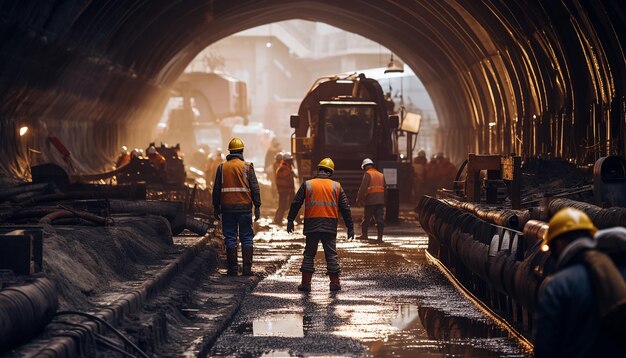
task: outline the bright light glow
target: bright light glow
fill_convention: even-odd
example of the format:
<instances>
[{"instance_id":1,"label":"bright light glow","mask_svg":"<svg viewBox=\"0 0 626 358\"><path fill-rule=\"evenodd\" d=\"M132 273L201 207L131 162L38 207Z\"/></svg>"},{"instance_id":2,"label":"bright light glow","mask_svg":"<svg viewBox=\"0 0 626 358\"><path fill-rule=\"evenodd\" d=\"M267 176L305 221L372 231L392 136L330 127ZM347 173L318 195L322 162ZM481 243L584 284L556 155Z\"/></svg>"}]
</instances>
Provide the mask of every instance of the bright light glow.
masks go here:
<instances>
[{"instance_id":1,"label":"bright light glow","mask_svg":"<svg viewBox=\"0 0 626 358\"><path fill-rule=\"evenodd\" d=\"M494 127L496 124L496 122L489 122L489 127Z\"/></svg>"},{"instance_id":2,"label":"bright light glow","mask_svg":"<svg viewBox=\"0 0 626 358\"><path fill-rule=\"evenodd\" d=\"M204 176L204 172L192 166L190 167L190 171L191 171L197 175L202 176Z\"/></svg>"},{"instance_id":3,"label":"bright light glow","mask_svg":"<svg viewBox=\"0 0 626 358\"><path fill-rule=\"evenodd\" d=\"M159 122L157 126L160 128L165 128L167 127L167 123L161 122L160 124Z\"/></svg>"},{"instance_id":4,"label":"bright light glow","mask_svg":"<svg viewBox=\"0 0 626 358\"><path fill-rule=\"evenodd\" d=\"M354 81L348 80L337 80L336 83L352 84L353 82Z\"/></svg>"},{"instance_id":5,"label":"bright light glow","mask_svg":"<svg viewBox=\"0 0 626 358\"><path fill-rule=\"evenodd\" d=\"M19 135L22 136L26 134L28 130L28 127L26 126L24 126L19 129Z\"/></svg>"},{"instance_id":6,"label":"bright light glow","mask_svg":"<svg viewBox=\"0 0 626 358\"><path fill-rule=\"evenodd\" d=\"M541 251L546 252L548 252L550 249L548 245L546 244L544 244L543 246L542 244Z\"/></svg>"},{"instance_id":7,"label":"bright light glow","mask_svg":"<svg viewBox=\"0 0 626 358\"><path fill-rule=\"evenodd\" d=\"M535 115L533 115L533 119L536 119L538 117Z\"/></svg>"},{"instance_id":8,"label":"bright light glow","mask_svg":"<svg viewBox=\"0 0 626 358\"><path fill-rule=\"evenodd\" d=\"M271 48L272 46L272 44L269 40L266 44L267 49L268 48Z\"/></svg>"}]
</instances>

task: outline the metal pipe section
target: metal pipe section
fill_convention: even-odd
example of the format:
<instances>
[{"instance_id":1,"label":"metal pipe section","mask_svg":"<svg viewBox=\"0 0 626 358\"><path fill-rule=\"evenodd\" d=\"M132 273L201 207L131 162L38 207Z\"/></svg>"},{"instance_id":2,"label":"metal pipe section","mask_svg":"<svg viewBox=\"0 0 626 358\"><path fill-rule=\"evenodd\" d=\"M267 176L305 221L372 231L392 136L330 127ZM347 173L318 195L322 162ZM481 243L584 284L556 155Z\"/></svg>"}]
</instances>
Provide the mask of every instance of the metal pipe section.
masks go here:
<instances>
[{"instance_id":1,"label":"metal pipe section","mask_svg":"<svg viewBox=\"0 0 626 358\"><path fill-rule=\"evenodd\" d=\"M541 240L548 224L533 220L527 221L522 232L484 220L476 212L491 221L510 219L509 213L499 215L497 210L484 211L478 205L434 199L425 195L420 201L416 210L421 224L429 237L428 252L446 266L465 287L470 292L495 311L502 312L504 318L523 329L526 335L530 336L532 329L533 314L536 309L538 291L541 283L546 276L553 271L553 259L549 254L541 251Z\"/></svg>"},{"instance_id":2,"label":"metal pipe section","mask_svg":"<svg viewBox=\"0 0 626 358\"><path fill-rule=\"evenodd\" d=\"M29 283L6 287L0 291L0 353L17 346L29 340L42 331L46 325L50 322L58 308L58 297L56 288L53 282L46 278L41 277L35 279Z\"/></svg>"},{"instance_id":3,"label":"metal pipe section","mask_svg":"<svg viewBox=\"0 0 626 358\"><path fill-rule=\"evenodd\" d=\"M626 227L626 208L619 207L603 208L590 204L562 198L557 198L550 201L548 205L548 209L550 216L554 215L558 210L569 207L578 209L586 213L590 217L594 224L596 226L601 229L619 226Z\"/></svg>"}]
</instances>

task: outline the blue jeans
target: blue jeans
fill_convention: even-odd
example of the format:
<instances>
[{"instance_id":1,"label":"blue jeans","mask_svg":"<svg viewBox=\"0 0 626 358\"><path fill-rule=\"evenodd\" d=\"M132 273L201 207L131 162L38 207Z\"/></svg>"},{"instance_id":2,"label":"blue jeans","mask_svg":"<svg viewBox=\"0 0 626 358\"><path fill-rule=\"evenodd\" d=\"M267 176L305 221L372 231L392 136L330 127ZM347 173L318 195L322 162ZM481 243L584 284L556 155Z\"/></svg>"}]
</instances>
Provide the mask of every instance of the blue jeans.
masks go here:
<instances>
[{"instance_id":1,"label":"blue jeans","mask_svg":"<svg viewBox=\"0 0 626 358\"><path fill-rule=\"evenodd\" d=\"M242 247L253 247L253 239L254 235L252 225L252 213L222 213L222 228L225 239L225 244L227 249L231 248L235 248L238 246L237 241L238 234Z\"/></svg>"}]
</instances>

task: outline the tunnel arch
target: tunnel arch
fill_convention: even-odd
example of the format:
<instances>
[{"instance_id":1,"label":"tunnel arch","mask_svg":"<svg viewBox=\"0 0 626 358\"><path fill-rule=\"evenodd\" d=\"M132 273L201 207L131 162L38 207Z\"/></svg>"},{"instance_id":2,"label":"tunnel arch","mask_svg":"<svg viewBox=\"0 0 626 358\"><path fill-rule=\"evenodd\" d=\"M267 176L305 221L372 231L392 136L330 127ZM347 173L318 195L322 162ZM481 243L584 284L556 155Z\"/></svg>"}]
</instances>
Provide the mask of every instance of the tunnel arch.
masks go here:
<instances>
[{"instance_id":1,"label":"tunnel arch","mask_svg":"<svg viewBox=\"0 0 626 358\"><path fill-rule=\"evenodd\" d=\"M93 170L103 165L121 142L134 139L124 135L156 119L170 87L199 51L222 38L251 27L295 18L322 22L362 35L385 46L402 57L421 79L429 92L447 137L444 149L457 161L468 152L515 152L522 155L564 158L586 163L608 153L624 154L625 83L624 52L626 5L619 1L540 1L532 4L522 1L485 0L477 1L451 0L442 2L420 1L296 1L280 0L150 1L140 2L55 0L44 3L36 1L0 2L1 53L0 92L5 100L0 106L0 131L6 154L0 161L0 171L10 175L25 175L27 165L26 148L45 149L47 135L56 135L67 141L82 170ZM26 122L35 129L31 139L16 138L16 127ZM88 144L85 139L96 133L107 133Z\"/></svg>"}]
</instances>

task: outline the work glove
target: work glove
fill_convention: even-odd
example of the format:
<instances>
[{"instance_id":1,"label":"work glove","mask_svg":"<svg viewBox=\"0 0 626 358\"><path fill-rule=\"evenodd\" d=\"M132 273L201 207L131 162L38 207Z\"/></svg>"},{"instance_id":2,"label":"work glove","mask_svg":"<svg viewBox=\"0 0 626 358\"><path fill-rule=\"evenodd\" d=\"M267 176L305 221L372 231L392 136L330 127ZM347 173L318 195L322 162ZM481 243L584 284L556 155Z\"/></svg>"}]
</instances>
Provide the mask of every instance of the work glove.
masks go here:
<instances>
[{"instance_id":1,"label":"work glove","mask_svg":"<svg viewBox=\"0 0 626 358\"><path fill-rule=\"evenodd\" d=\"M221 219L221 210L217 207L215 207L214 210L214 216L215 220L220 221Z\"/></svg>"},{"instance_id":2,"label":"work glove","mask_svg":"<svg viewBox=\"0 0 626 358\"><path fill-rule=\"evenodd\" d=\"M351 230L348 230L347 239L351 241L352 240L355 238L355 234L353 229L349 229Z\"/></svg>"},{"instance_id":3,"label":"work glove","mask_svg":"<svg viewBox=\"0 0 626 358\"><path fill-rule=\"evenodd\" d=\"M288 220L287 227L287 232L289 233L293 233L294 229L294 222Z\"/></svg>"},{"instance_id":4,"label":"work glove","mask_svg":"<svg viewBox=\"0 0 626 358\"><path fill-rule=\"evenodd\" d=\"M257 221L260 219L260 209L259 207L255 207L254 213L255 217L254 221L256 222Z\"/></svg>"}]
</instances>

